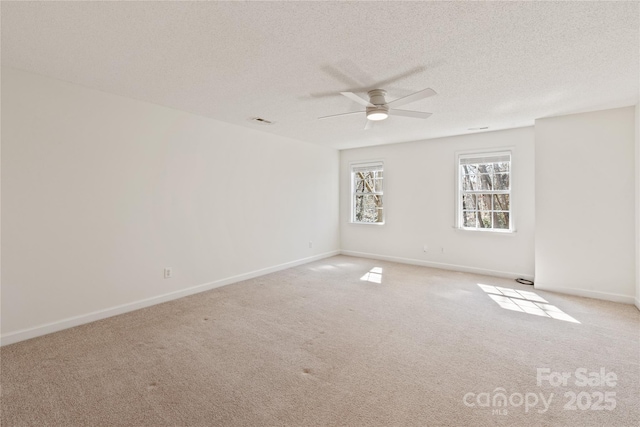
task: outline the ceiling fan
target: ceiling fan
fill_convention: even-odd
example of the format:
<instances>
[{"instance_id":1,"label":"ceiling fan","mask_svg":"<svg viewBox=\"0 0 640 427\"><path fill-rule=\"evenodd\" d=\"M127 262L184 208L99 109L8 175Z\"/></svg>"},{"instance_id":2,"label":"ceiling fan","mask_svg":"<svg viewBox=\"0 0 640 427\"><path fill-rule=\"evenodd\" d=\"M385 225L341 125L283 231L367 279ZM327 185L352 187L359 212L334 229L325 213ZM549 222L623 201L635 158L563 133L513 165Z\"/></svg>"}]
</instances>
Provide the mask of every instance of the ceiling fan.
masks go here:
<instances>
[{"instance_id":1,"label":"ceiling fan","mask_svg":"<svg viewBox=\"0 0 640 427\"><path fill-rule=\"evenodd\" d=\"M366 107L366 110L362 111L349 112L321 117L318 119L323 119L355 114L366 113L367 122L364 129L370 129L374 121L380 121L386 119L390 115L409 117L423 119L428 119L433 113L396 109L396 107L411 103L437 94L433 89L428 88L394 100L390 102L385 101L386 91L381 89L373 89L368 92L369 97L368 101L352 92L339 92L344 96Z\"/></svg>"}]
</instances>

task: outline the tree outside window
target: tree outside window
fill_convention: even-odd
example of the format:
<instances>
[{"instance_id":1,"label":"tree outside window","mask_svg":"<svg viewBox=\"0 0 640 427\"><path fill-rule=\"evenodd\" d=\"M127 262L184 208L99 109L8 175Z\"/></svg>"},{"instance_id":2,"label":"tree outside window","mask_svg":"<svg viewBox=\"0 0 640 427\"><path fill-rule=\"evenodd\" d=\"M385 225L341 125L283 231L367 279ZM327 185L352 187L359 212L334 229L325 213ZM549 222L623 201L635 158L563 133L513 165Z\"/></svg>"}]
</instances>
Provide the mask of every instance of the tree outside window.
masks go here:
<instances>
[{"instance_id":1,"label":"tree outside window","mask_svg":"<svg viewBox=\"0 0 640 427\"><path fill-rule=\"evenodd\" d=\"M511 206L511 154L506 152L460 155L458 160L459 172L459 227L465 229L497 231L512 231Z\"/></svg>"},{"instance_id":2,"label":"tree outside window","mask_svg":"<svg viewBox=\"0 0 640 427\"><path fill-rule=\"evenodd\" d=\"M383 205L383 165L380 161L375 163L361 164L354 164L351 166L352 184L352 222L357 223L362 223L379 224L384 222Z\"/></svg>"}]
</instances>

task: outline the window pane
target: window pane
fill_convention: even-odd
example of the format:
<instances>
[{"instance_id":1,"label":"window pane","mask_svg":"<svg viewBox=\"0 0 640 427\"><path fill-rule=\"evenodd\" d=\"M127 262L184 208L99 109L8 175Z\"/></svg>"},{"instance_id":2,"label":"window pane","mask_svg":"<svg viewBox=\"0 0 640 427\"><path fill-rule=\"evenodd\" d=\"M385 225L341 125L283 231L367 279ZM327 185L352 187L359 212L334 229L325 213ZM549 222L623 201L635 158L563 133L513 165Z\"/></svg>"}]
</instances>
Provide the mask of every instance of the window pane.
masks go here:
<instances>
[{"instance_id":1,"label":"window pane","mask_svg":"<svg viewBox=\"0 0 640 427\"><path fill-rule=\"evenodd\" d=\"M493 195L493 209L506 211L510 210L510 202L509 198L510 198L509 194L496 194L498 195Z\"/></svg>"},{"instance_id":2,"label":"window pane","mask_svg":"<svg viewBox=\"0 0 640 427\"><path fill-rule=\"evenodd\" d=\"M464 194L463 197L463 210L475 210L476 208L476 196L472 194Z\"/></svg>"},{"instance_id":3,"label":"window pane","mask_svg":"<svg viewBox=\"0 0 640 427\"><path fill-rule=\"evenodd\" d=\"M355 205L354 220L358 222L382 222L382 212L380 208L382 207L382 197L373 195L355 195Z\"/></svg>"},{"instance_id":4,"label":"window pane","mask_svg":"<svg viewBox=\"0 0 640 427\"><path fill-rule=\"evenodd\" d=\"M363 212L363 217L362 222L379 222L378 219L378 210L376 209L365 209Z\"/></svg>"},{"instance_id":5,"label":"window pane","mask_svg":"<svg viewBox=\"0 0 640 427\"><path fill-rule=\"evenodd\" d=\"M374 191L374 187L373 172L359 172L355 174L356 192L365 193L369 193Z\"/></svg>"},{"instance_id":6,"label":"window pane","mask_svg":"<svg viewBox=\"0 0 640 427\"><path fill-rule=\"evenodd\" d=\"M492 227L491 222L491 212L487 212L481 211L483 212L479 212L478 224L479 228L490 228Z\"/></svg>"},{"instance_id":7,"label":"window pane","mask_svg":"<svg viewBox=\"0 0 640 427\"><path fill-rule=\"evenodd\" d=\"M493 166L494 172L498 172L496 173L503 172L509 172L509 162L499 162L501 163L497 163L493 164Z\"/></svg>"},{"instance_id":8,"label":"window pane","mask_svg":"<svg viewBox=\"0 0 640 427\"><path fill-rule=\"evenodd\" d=\"M477 165L462 165L461 169L463 174L472 175L477 173Z\"/></svg>"},{"instance_id":9,"label":"window pane","mask_svg":"<svg viewBox=\"0 0 640 427\"><path fill-rule=\"evenodd\" d=\"M377 192L382 192L382 186L383 182L382 179L376 179L375 182L375 186L374 191Z\"/></svg>"},{"instance_id":10,"label":"window pane","mask_svg":"<svg viewBox=\"0 0 640 427\"><path fill-rule=\"evenodd\" d=\"M466 227L471 227L475 228L476 226L476 212L464 212L463 219L463 226Z\"/></svg>"},{"instance_id":11,"label":"window pane","mask_svg":"<svg viewBox=\"0 0 640 427\"><path fill-rule=\"evenodd\" d=\"M493 196L489 194L480 194L478 195L477 196L477 209L480 210L492 210L491 197Z\"/></svg>"},{"instance_id":12,"label":"window pane","mask_svg":"<svg viewBox=\"0 0 640 427\"><path fill-rule=\"evenodd\" d=\"M482 175L478 175L478 181L479 187L476 189L483 190L491 190L492 188L492 184L491 175L487 174L480 174Z\"/></svg>"},{"instance_id":13,"label":"window pane","mask_svg":"<svg viewBox=\"0 0 640 427\"><path fill-rule=\"evenodd\" d=\"M463 190L468 191L477 190L478 186L477 182L478 178L476 175L463 175Z\"/></svg>"},{"instance_id":14,"label":"window pane","mask_svg":"<svg viewBox=\"0 0 640 427\"><path fill-rule=\"evenodd\" d=\"M493 186L494 190L509 190L509 174L507 173L500 173L502 174L497 174L493 175Z\"/></svg>"},{"instance_id":15,"label":"window pane","mask_svg":"<svg viewBox=\"0 0 640 427\"><path fill-rule=\"evenodd\" d=\"M478 172L481 173L486 173L491 174L493 171L493 164L489 163L491 164L479 164L478 167Z\"/></svg>"},{"instance_id":16,"label":"window pane","mask_svg":"<svg viewBox=\"0 0 640 427\"><path fill-rule=\"evenodd\" d=\"M497 229L509 229L509 213L507 212L494 212L493 215L493 227Z\"/></svg>"}]
</instances>

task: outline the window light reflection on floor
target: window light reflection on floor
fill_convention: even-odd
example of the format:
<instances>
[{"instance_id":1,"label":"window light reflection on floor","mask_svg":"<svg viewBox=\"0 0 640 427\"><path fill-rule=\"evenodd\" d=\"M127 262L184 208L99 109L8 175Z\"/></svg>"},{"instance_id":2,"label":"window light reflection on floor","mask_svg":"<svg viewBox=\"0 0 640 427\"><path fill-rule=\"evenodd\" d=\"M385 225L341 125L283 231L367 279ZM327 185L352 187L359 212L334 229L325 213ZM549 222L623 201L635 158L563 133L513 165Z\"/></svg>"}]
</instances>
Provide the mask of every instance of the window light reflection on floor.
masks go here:
<instances>
[{"instance_id":1,"label":"window light reflection on floor","mask_svg":"<svg viewBox=\"0 0 640 427\"><path fill-rule=\"evenodd\" d=\"M580 323L579 321L565 313L555 306L550 304L543 298L533 292L481 284L477 285L482 289L497 303L504 309L526 313L575 323Z\"/></svg>"},{"instance_id":2,"label":"window light reflection on floor","mask_svg":"<svg viewBox=\"0 0 640 427\"><path fill-rule=\"evenodd\" d=\"M369 282L381 284L382 280L382 268L380 267L374 267L368 272L359 279L362 281L367 281Z\"/></svg>"}]
</instances>

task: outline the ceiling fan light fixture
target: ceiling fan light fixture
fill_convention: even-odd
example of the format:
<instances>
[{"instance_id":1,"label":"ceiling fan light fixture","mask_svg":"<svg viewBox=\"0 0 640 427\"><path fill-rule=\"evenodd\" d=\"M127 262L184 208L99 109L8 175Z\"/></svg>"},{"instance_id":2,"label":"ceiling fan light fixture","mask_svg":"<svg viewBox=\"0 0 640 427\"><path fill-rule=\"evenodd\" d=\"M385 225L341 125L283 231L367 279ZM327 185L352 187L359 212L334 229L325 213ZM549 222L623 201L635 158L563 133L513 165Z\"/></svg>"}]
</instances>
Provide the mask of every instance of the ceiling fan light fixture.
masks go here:
<instances>
[{"instance_id":1,"label":"ceiling fan light fixture","mask_svg":"<svg viewBox=\"0 0 640 427\"><path fill-rule=\"evenodd\" d=\"M389 115L385 112L373 112L375 113L371 113L367 114L367 118L370 120L374 121L378 121L386 119L388 116Z\"/></svg>"},{"instance_id":2,"label":"ceiling fan light fixture","mask_svg":"<svg viewBox=\"0 0 640 427\"><path fill-rule=\"evenodd\" d=\"M379 105L381 106L368 107L366 111L366 115L368 120L376 121L380 121L388 118L389 114L389 108L385 106Z\"/></svg>"}]
</instances>

